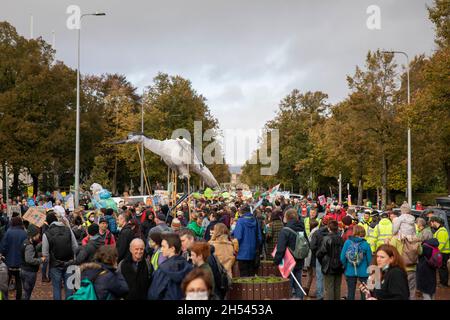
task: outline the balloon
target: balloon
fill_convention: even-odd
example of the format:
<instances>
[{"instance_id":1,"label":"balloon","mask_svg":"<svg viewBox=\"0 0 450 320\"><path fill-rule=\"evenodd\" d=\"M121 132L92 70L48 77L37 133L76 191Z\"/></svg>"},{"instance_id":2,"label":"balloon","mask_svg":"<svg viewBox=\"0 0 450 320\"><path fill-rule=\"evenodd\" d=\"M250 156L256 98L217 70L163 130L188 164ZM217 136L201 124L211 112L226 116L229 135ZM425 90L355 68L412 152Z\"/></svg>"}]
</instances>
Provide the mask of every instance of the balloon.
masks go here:
<instances>
[{"instance_id":1,"label":"balloon","mask_svg":"<svg viewBox=\"0 0 450 320\"><path fill-rule=\"evenodd\" d=\"M213 190L209 188L206 188L205 192L204 190L204 196L208 199L214 198L213 197Z\"/></svg>"}]
</instances>

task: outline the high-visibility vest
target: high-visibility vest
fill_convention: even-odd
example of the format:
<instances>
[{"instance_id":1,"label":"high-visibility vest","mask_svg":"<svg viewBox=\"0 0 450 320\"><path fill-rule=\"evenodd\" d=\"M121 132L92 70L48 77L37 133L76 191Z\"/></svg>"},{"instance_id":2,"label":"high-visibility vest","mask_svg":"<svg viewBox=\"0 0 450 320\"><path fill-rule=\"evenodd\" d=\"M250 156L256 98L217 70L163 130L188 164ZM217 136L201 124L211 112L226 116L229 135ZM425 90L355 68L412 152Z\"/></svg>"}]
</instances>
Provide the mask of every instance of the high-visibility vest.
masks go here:
<instances>
[{"instance_id":1,"label":"high-visibility vest","mask_svg":"<svg viewBox=\"0 0 450 320\"><path fill-rule=\"evenodd\" d=\"M389 218L384 218L380 220L380 221L377 225L374 231L373 235L376 240L373 247L371 248L373 253L374 252L380 247L380 246L384 244L385 240L393 236L393 225Z\"/></svg>"},{"instance_id":2,"label":"high-visibility vest","mask_svg":"<svg viewBox=\"0 0 450 320\"><path fill-rule=\"evenodd\" d=\"M372 227L368 226L366 236L365 238L368 243L370 246L373 253L374 251L372 249L372 248L376 246L376 236L375 238L374 234L376 227L374 228L370 228Z\"/></svg>"},{"instance_id":3,"label":"high-visibility vest","mask_svg":"<svg viewBox=\"0 0 450 320\"><path fill-rule=\"evenodd\" d=\"M157 270L159 266L158 264L159 256L161 253L160 249L158 249L153 255L151 258L151 264L153 267L154 271L156 271Z\"/></svg>"},{"instance_id":4,"label":"high-visibility vest","mask_svg":"<svg viewBox=\"0 0 450 320\"><path fill-rule=\"evenodd\" d=\"M304 222L306 235L308 238L311 230L310 229L310 219L311 219L310 217L306 217L304 220ZM318 227L320 227L322 219L318 218L315 219L318 221Z\"/></svg>"},{"instance_id":5,"label":"high-visibility vest","mask_svg":"<svg viewBox=\"0 0 450 320\"><path fill-rule=\"evenodd\" d=\"M359 222L358 225L363 227L365 231L366 235L367 238L368 233L369 223L365 221L361 221L363 222Z\"/></svg>"},{"instance_id":6,"label":"high-visibility vest","mask_svg":"<svg viewBox=\"0 0 450 320\"><path fill-rule=\"evenodd\" d=\"M439 242L439 250L443 253L449 254L450 252L450 241L448 232L445 227L444 228L443 226L439 228L434 235L434 239L435 237Z\"/></svg>"}]
</instances>

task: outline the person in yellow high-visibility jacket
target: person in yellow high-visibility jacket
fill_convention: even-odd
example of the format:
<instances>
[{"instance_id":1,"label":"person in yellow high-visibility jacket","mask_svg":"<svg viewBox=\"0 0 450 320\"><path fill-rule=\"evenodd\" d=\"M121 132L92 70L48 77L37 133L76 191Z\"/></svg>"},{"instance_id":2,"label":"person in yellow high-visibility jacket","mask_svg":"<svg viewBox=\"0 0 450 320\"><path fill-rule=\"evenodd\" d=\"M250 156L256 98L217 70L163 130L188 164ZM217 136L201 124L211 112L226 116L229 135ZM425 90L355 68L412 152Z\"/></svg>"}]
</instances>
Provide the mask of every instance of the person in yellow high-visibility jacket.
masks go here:
<instances>
[{"instance_id":1,"label":"person in yellow high-visibility jacket","mask_svg":"<svg viewBox=\"0 0 450 320\"><path fill-rule=\"evenodd\" d=\"M431 216L430 221L431 227L437 231L434 234L434 238L438 239L439 245L439 249L442 255L443 261L441 268L439 269L440 287L448 287L448 270L447 263L449 259L450 255L450 242L448 230L444 227L444 223L441 218L436 216Z\"/></svg>"},{"instance_id":2,"label":"person in yellow high-visibility jacket","mask_svg":"<svg viewBox=\"0 0 450 320\"><path fill-rule=\"evenodd\" d=\"M372 220L371 216L370 215L370 211L365 211L363 216L363 220L358 223L358 225L362 226L365 230L366 234L366 237L368 233L368 229L370 224Z\"/></svg>"},{"instance_id":3,"label":"person in yellow high-visibility jacket","mask_svg":"<svg viewBox=\"0 0 450 320\"><path fill-rule=\"evenodd\" d=\"M310 226L310 222L312 219L316 219L317 220L319 224L318 226L320 227L321 223L321 219L317 217L317 213L316 209L311 209L309 215L309 217L305 217L304 220L304 224L305 228L306 236L309 237L311 230Z\"/></svg>"},{"instance_id":4,"label":"person in yellow high-visibility jacket","mask_svg":"<svg viewBox=\"0 0 450 320\"><path fill-rule=\"evenodd\" d=\"M381 219L378 224L374 229L372 234L373 240L371 244L370 242L371 246L372 252L376 252L377 249L386 242L393 236L393 225L391 221L388 217L388 213L384 211L381 215Z\"/></svg>"},{"instance_id":5,"label":"person in yellow high-visibility jacket","mask_svg":"<svg viewBox=\"0 0 450 320\"><path fill-rule=\"evenodd\" d=\"M367 233L365 237L366 241L367 241L371 248L371 249L376 246L376 239L374 236L374 234L378 224L377 223L377 218L375 217L373 217L371 222L367 229ZM373 254L375 251L376 250L372 250Z\"/></svg>"}]
</instances>

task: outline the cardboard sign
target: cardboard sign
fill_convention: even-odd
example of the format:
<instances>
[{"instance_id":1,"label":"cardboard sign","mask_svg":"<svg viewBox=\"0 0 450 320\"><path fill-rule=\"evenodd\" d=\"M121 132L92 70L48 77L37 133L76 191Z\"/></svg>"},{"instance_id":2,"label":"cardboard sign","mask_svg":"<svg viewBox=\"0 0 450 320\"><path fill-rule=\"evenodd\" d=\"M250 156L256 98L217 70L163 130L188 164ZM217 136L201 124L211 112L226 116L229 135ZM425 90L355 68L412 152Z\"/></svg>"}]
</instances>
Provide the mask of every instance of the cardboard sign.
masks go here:
<instances>
[{"instance_id":1,"label":"cardboard sign","mask_svg":"<svg viewBox=\"0 0 450 320\"><path fill-rule=\"evenodd\" d=\"M38 227L42 227L44 224L46 217L46 215L45 210L39 209L35 207L31 207L33 208L29 208L23 217L23 220L29 221L30 223L35 225Z\"/></svg>"}]
</instances>

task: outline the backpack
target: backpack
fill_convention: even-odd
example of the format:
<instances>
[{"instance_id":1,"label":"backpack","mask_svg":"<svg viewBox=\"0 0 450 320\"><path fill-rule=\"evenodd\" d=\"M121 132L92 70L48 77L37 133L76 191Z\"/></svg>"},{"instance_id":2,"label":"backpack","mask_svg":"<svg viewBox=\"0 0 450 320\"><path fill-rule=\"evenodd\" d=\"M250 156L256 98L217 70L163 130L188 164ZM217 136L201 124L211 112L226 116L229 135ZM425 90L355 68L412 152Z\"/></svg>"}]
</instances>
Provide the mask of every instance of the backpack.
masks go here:
<instances>
[{"instance_id":1,"label":"backpack","mask_svg":"<svg viewBox=\"0 0 450 320\"><path fill-rule=\"evenodd\" d=\"M50 250L52 254L52 258L56 259L58 261L70 261L73 257L72 242L72 238L71 231L68 227L56 226L52 226L46 233L47 238L49 243Z\"/></svg>"},{"instance_id":2,"label":"backpack","mask_svg":"<svg viewBox=\"0 0 450 320\"><path fill-rule=\"evenodd\" d=\"M438 247L435 247L430 245L426 243L424 243L424 247L425 246L432 249L432 253L430 257L431 258L426 258L427 264L431 267L437 269L441 268L441 267L443 263L443 257Z\"/></svg>"},{"instance_id":3,"label":"backpack","mask_svg":"<svg viewBox=\"0 0 450 320\"><path fill-rule=\"evenodd\" d=\"M8 294L8 280L9 278L8 273L8 269L6 265L0 257L0 292Z\"/></svg>"},{"instance_id":4,"label":"backpack","mask_svg":"<svg viewBox=\"0 0 450 320\"><path fill-rule=\"evenodd\" d=\"M216 293L220 299L224 299L231 285L231 279L225 269L216 256L213 254L209 256L208 261L213 273Z\"/></svg>"},{"instance_id":5,"label":"backpack","mask_svg":"<svg viewBox=\"0 0 450 320\"><path fill-rule=\"evenodd\" d=\"M99 276L106 273L107 271L105 270L101 270L103 271L98 272L92 280L92 281L88 279L84 279L81 281L80 288L72 295L68 297L67 296L67 300L98 300L98 298L95 291L95 287L94 284L98 276Z\"/></svg>"},{"instance_id":6,"label":"backpack","mask_svg":"<svg viewBox=\"0 0 450 320\"><path fill-rule=\"evenodd\" d=\"M309 242L307 238L305 237L304 232L298 232L298 233L292 229L288 227L284 227L288 230L296 235L296 240L295 247L294 251L290 250L295 259L304 259L308 256L310 248Z\"/></svg>"},{"instance_id":7,"label":"backpack","mask_svg":"<svg viewBox=\"0 0 450 320\"><path fill-rule=\"evenodd\" d=\"M345 256L348 261L353 265L355 270L355 274L357 274L357 266L359 266L362 261L364 257L364 253L361 249L361 245L360 247L361 242L351 241L351 243L348 247L345 253Z\"/></svg>"},{"instance_id":8,"label":"backpack","mask_svg":"<svg viewBox=\"0 0 450 320\"><path fill-rule=\"evenodd\" d=\"M111 216L106 216L110 218L107 218L108 224L108 228L111 233L116 234L118 233L116 220Z\"/></svg>"},{"instance_id":9,"label":"backpack","mask_svg":"<svg viewBox=\"0 0 450 320\"><path fill-rule=\"evenodd\" d=\"M418 254L420 242L419 242L415 240L414 239L410 241L408 238L405 238L401 240L402 244L403 244L402 255L401 255L404 260L405 265L406 267L416 265L418 261Z\"/></svg>"}]
</instances>

